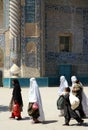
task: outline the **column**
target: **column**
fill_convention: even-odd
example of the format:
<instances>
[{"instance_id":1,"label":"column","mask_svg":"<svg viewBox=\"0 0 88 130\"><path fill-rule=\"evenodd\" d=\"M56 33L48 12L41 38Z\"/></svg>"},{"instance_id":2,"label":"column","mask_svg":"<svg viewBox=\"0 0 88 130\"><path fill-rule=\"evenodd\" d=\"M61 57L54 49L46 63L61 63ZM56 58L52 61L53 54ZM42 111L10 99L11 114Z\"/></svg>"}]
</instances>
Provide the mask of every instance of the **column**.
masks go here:
<instances>
[{"instance_id":1,"label":"column","mask_svg":"<svg viewBox=\"0 0 88 130\"><path fill-rule=\"evenodd\" d=\"M20 42L21 36L21 0L10 0L10 1L9 5L10 3L9 11L9 25L10 29L9 27L10 35L10 67L14 64L18 65L19 67L20 65L21 57L20 52L21 54L21 40Z\"/></svg>"}]
</instances>

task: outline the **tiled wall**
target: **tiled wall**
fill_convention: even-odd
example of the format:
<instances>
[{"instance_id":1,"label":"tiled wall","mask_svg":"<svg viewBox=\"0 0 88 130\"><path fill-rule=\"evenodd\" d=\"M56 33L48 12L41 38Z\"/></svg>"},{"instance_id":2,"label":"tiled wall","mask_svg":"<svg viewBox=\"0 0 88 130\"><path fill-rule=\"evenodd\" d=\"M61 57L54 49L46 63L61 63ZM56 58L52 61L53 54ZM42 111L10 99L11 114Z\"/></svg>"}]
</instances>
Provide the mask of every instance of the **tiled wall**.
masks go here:
<instances>
[{"instance_id":1,"label":"tiled wall","mask_svg":"<svg viewBox=\"0 0 88 130\"><path fill-rule=\"evenodd\" d=\"M22 77L29 77L33 76L38 77L40 76L41 71L45 70L45 75L42 76L58 76L59 70L59 65L64 64L69 64L73 66L73 71L74 75L75 73L83 75L87 75L88 73L88 52L87 54L88 48L88 0L82 1L84 0L75 0L71 1L67 0L66 1L62 0L25 0L24 4L21 6L22 8L21 33L21 59ZM71 52L65 52L63 53L58 51L59 39L58 37L59 33L64 33L64 32L73 34L72 35L72 48ZM41 42L41 33L44 29L45 31L45 39L42 40L44 42ZM5 15L6 26L7 26L9 21L8 18L8 11L6 12ZM43 61L45 64L41 70L41 58ZM41 56L45 51L45 57L42 59ZM41 27L41 19L44 19L43 23L44 23ZM8 0L7 1L7 3L5 7L10 5ZM44 46L44 50L40 49L43 44ZM46 5L41 4L42 2ZM42 9L45 7L45 10ZM3 1L6 2L6 0ZM42 5L43 7L40 6Z\"/></svg>"},{"instance_id":2,"label":"tiled wall","mask_svg":"<svg viewBox=\"0 0 88 130\"><path fill-rule=\"evenodd\" d=\"M4 45L5 47L4 35L2 34L0 34L0 70L3 69L4 65L4 54L5 50ZM1 78L1 77L0 76L0 78Z\"/></svg>"},{"instance_id":3,"label":"tiled wall","mask_svg":"<svg viewBox=\"0 0 88 130\"><path fill-rule=\"evenodd\" d=\"M25 33L24 34L22 40L23 41L22 46L22 76L25 77L30 77L34 76L36 77L40 76L40 18L39 20L40 16L40 7L39 9L40 5L39 0L25 0L25 4L24 7L22 7L23 12L26 12L22 15L24 15L24 20L23 18L22 22L24 25L24 29L23 29Z\"/></svg>"},{"instance_id":4,"label":"tiled wall","mask_svg":"<svg viewBox=\"0 0 88 130\"><path fill-rule=\"evenodd\" d=\"M86 5L87 1L86 0L82 6L83 1L82 0L79 4L73 1L69 3L69 0L67 2L67 3L62 4L61 1L55 1L55 4L52 0L50 1L48 0L48 3L46 0L45 9L45 14L46 12L45 19L45 37L46 51L45 49L46 57L46 62L45 60L46 68L46 75L51 76L58 76L59 70L59 65L62 64L68 64L72 65L75 70L73 70L72 74L79 74L88 75L88 52L87 54L88 48L88 6ZM62 34L67 33L71 33L72 35L72 48L71 52L59 52L59 48L58 50L59 44L59 36L60 32ZM85 70L85 66L87 66L86 68ZM82 64L83 67L81 67ZM80 67L80 70L79 68Z\"/></svg>"}]
</instances>

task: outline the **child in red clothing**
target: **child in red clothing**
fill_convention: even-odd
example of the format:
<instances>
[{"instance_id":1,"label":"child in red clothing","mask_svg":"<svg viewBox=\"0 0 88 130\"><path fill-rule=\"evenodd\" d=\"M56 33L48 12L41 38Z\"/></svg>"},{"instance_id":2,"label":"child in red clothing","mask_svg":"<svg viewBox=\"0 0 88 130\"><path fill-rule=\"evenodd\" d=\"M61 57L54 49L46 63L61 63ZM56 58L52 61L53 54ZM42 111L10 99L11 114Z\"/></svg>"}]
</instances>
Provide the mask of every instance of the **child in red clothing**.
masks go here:
<instances>
[{"instance_id":1,"label":"child in red clothing","mask_svg":"<svg viewBox=\"0 0 88 130\"><path fill-rule=\"evenodd\" d=\"M12 113L14 118L17 118L17 120L21 120L22 118L21 117L21 113L19 103L18 105L17 101L14 101L13 110L12 108Z\"/></svg>"}]
</instances>

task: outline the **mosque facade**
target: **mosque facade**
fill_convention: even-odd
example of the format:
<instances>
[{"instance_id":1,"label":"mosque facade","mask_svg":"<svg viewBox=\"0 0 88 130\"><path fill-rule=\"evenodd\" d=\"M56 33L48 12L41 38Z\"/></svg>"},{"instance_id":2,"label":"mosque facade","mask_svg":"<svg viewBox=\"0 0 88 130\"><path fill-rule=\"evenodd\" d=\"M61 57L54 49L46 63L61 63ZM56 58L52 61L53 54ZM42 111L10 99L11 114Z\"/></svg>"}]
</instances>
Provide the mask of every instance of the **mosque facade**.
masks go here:
<instances>
[{"instance_id":1,"label":"mosque facade","mask_svg":"<svg viewBox=\"0 0 88 130\"><path fill-rule=\"evenodd\" d=\"M10 71L11 67L15 64L20 68L20 73L18 78L22 81L25 80L25 83L31 77L36 77L41 83L41 87L46 81L47 85L53 86L59 84L59 75L65 75L70 84L70 79L72 75L76 75L84 84L88 85L88 0L0 0L0 77L1 77L0 81L0 85L7 86L9 81L12 77L12 73Z\"/></svg>"}]
</instances>

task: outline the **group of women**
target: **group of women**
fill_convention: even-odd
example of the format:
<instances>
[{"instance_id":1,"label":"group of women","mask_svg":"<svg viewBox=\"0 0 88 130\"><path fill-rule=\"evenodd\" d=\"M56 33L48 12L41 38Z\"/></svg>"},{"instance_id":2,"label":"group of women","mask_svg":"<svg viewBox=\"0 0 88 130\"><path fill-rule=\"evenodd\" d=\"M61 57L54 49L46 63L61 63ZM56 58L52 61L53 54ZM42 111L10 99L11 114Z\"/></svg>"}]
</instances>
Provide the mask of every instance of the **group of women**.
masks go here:
<instances>
[{"instance_id":1,"label":"group of women","mask_svg":"<svg viewBox=\"0 0 88 130\"><path fill-rule=\"evenodd\" d=\"M59 90L58 92L59 96L63 95L63 94L65 91L67 95L65 97L66 100L64 101L68 100L67 98L70 92L77 95L80 100L80 104L78 108L75 110L80 113L79 114L80 117L78 117L78 115L70 109L71 111L72 114L73 112L73 117L77 119L77 121L83 122L84 121L80 118L84 118L88 116L88 101L83 89L83 86L81 82L77 80L76 76L72 76L71 79L72 83L71 90L71 92L69 88L70 88L66 79L65 76L61 76L60 79L60 83ZM39 89L37 82L35 78L30 78L30 82L29 95L29 102L27 111L29 116L32 118L32 122L35 123L39 123L44 121L45 119L44 113L42 105L41 95ZM12 81L13 87L13 89L11 101L9 107L10 112L11 110L11 117L9 118L13 118L19 120L21 120L22 119L21 114L21 113L23 109L23 102L21 93L21 89L18 79L13 79ZM61 113L59 114L63 115L67 114L64 110L65 109L61 109L60 111ZM71 118L68 112L67 118L66 121ZM67 103L65 102L65 106L69 103ZM68 105L67 107L66 107L64 107L68 109Z\"/></svg>"},{"instance_id":2,"label":"group of women","mask_svg":"<svg viewBox=\"0 0 88 130\"><path fill-rule=\"evenodd\" d=\"M60 116L65 116L65 122L65 124L68 125L69 123L66 123L67 122L68 122L68 118L70 122L70 118L72 117L77 120L77 121L82 123L84 121L81 119L88 117L88 99L84 92L83 86L81 82L78 80L76 76L72 76L71 79L72 84L70 88L68 84L68 83L65 77L66 76L61 76L60 79L60 84L58 93L60 98L63 94L64 96L63 100L65 101L64 104L64 108L61 108L60 111ZM73 110L72 111L71 106L70 99L71 101L70 97L72 97L69 95L73 95L76 96L79 100L79 105Z\"/></svg>"}]
</instances>

